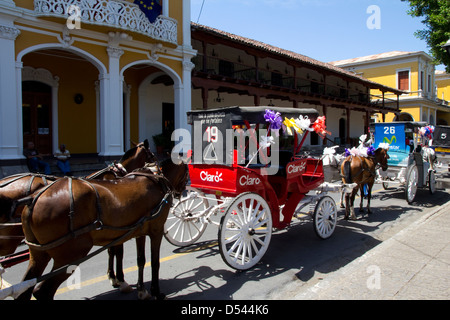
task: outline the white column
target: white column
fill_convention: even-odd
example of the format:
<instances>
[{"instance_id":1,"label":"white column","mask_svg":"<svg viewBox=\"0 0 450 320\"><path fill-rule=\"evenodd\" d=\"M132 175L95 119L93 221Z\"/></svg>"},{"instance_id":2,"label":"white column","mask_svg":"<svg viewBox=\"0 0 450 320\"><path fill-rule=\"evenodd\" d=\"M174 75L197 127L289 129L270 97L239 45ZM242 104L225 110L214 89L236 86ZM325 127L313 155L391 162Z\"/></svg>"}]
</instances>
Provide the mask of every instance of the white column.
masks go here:
<instances>
[{"instance_id":1,"label":"white column","mask_svg":"<svg viewBox=\"0 0 450 320\"><path fill-rule=\"evenodd\" d=\"M21 124L19 129L17 124L22 122L22 106L17 104L18 91L16 78L17 76L15 58L15 40L20 32L12 23L7 25L0 25L0 115L0 160L17 159L23 158L22 151L22 139Z\"/></svg>"},{"instance_id":2,"label":"white column","mask_svg":"<svg viewBox=\"0 0 450 320\"><path fill-rule=\"evenodd\" d=\"M119 62L120 58L124 52L120 48L109 46L107 50L109 57L109 75L100 75L100 139L101 143L100 150L100 155L105 156L120 156L124 154L123 137L123 80L120 76L120 66Z\"/></svg>"},{"instance_id":3,"label":"white column","mask_svg":"<svg viewBox=\"0 0 450 320\"><path fill-rule=\"evenodd\" d=\"M169 17L169 0L162 0L162 15L168 17Z\"/></svg>"}]
</instances>

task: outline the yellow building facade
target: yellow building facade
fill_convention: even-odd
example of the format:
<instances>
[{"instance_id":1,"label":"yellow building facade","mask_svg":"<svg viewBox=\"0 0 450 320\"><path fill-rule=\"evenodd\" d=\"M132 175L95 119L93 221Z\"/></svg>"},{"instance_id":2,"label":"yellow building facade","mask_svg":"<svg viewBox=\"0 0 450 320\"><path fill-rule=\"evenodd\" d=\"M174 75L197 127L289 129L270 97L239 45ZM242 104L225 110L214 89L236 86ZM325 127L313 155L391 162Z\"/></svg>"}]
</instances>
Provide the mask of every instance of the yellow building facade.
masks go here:
<instances>
[{"instance_id":1,"label":"yellow building facade","mask_svg":"<svg viewBox=\"0 0 450 320\"><path fill-rule=\"evenodd\" d=\"M333 65L340 67L355 73L375 82L404 91L399 99L400 103L400 113L389 113L382 115L378 115L373 118L376 121L384 121L388 122L393 121L424 121L432 125L450 123L450 109L447 103L438 99L440 92L448 91L448 84L444 81L438 81L435 72L435 66L432 62L434 59L424 52L413 52L395 51L380 54L332 62ZM442 88L436 91L439 82ZM382 93L373 91L372 94L377 95Z\"/></svg>"},{"instance_id":2,"label":"yellow building facade","mask_svg":"<svg viewBox=\"0 0 450 320\"><path fill-rule=\"evenodd\" d=\"M437 97L441 102L442 103L448 106L449 105L450 97L450 74L449 74L444 71L436 71L435 77L436 79L436 83ZM447 124L450 124L450 119L447 119Z\"/></svg>"},{"instance_id":3,"label":"yellow building facade","mask_svg":"<svg viewBox=\"0 0 450 320\"><path fill-rule=\"evenodd\" d=\"M191 109L191 73L193 66L191 60L196 54L191 45L190 24L190 0L157 0L140 2L155 3L160 7L153 21L134 1L114 0L83 1L79 0L0 0L0 166L23 159L23 146L32 140L42 153L53 153L61 143L65 143L72 154L97 154L103 157L120 157L130 146L130 142L148 139L153 145L152 136L177 128L187 127L186 112Z\"/></svg>"}]
</instances>

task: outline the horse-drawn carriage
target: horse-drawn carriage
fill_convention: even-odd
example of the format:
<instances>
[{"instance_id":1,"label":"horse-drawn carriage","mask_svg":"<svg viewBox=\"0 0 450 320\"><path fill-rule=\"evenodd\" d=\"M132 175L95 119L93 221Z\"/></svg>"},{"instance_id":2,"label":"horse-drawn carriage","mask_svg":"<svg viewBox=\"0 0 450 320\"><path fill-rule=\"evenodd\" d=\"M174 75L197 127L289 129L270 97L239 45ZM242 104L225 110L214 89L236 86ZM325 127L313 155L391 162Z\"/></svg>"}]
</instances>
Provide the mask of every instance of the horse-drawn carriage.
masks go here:
<instances>
[{"instance_id":1,"label":"horse-drawn carriage","mask_svg":"<svg viewBox=\"0 0 450 320\"><path fill-rule=\"evenodd\" d=\"M450 126L445 126L440 125L436 126L433 134L433 138L431 147L435 152L437 159L438 166L442 169L448 169L450 165Z\"/></svg>"},{"instance_id":2,"label":"horse-drawn carriage","mask_svg":"<svg viewBox=\"0 0 450 320\"><path fill-rule=\"evenodd\" d=\"M329 238L334 231L337 221L337 210L334 200L327 195L327 191L338 191L340 187L324 185L324 174L321 160L302 155L300 151L306 138L314 126L319 133L324 133L323 120L314 109L270 108L270 110L262 107L232 107L222 109L202 111L195 111L188 113L189 122L194 126L192 161L189 166L190 182L190 192L175 205L166 223L165 237L173 244L180 246L187 246L198 240L214 215L221 215L218 234L219 247L221 255L226 264L236 269L246 270L258 263L265 253L271 240L272 228L283 229L289 226L294 215L307 205L312 206L312 213L316 234L323 239ZM317 189L317 194L307 195L310 191ZM286 130L279 130L284 125Z\"/></svg>"},{"instance_id":3,"label":"horse-drawn carriage","mask_svg":"<svg viewBox=\"0 0 450 320\"><path fill-rule=\"evenodd\" d=\"M386 190L391 185L395 185L399 188L403 188L405 192L405 198L409 204L414 203L418 188L427 188L432 195L436 189L436 177L433 169L431 156L429 156L429 148L426 142L428 134L423 134L423 128L427 128L427 123L423 122L391 122L389 123L379 123L371 124L370 129L375 139L375 145L382 143L389 144L389 158L388 162L389 168L387 172L378 171L378 179Z\"/></svg>"}]
</instances>

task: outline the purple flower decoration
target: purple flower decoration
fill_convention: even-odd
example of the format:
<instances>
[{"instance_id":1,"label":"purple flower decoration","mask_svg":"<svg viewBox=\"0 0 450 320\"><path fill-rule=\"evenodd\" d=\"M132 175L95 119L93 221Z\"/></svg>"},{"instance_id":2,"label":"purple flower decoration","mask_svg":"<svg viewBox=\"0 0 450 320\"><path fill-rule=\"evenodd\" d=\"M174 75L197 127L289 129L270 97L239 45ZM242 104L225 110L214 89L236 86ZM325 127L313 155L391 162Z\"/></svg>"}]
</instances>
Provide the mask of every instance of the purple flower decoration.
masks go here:
<instances>
[{"instance_id":1,"label":"purple flower decoration","mask_svg":"<svg viewBox=\"0 0 450 320\"><path fill-rule=\"evenodd\" d=\"M281 114L278 112L275 113L274 111L267 109L266 110L264 117L266 121L270 123L269 125L269 129L273 130L277 130L281 129L282 125L282 121Z\"/></svg>"},{"instance_id":2,"label":"purple flower decoration","mask_svg":"<svg viewBox=\"0 0 450 320\"><path fill-rule=\"evenodd\" d=\"M375 148L373 146L369 146L367 150L368 157L369 156L373 156L371 157L375 156Z\"/></svg>"},{"instance_id":3,"label":"purple flower decoration","mask_svg":"<svg viewBox=\"0 0 450 320\"><path fill-rule=\"evenodd\" d=\"M346 148L345 151L345 157L349 157L351 155L350 150Z\"/></svg>"}]
</instances>

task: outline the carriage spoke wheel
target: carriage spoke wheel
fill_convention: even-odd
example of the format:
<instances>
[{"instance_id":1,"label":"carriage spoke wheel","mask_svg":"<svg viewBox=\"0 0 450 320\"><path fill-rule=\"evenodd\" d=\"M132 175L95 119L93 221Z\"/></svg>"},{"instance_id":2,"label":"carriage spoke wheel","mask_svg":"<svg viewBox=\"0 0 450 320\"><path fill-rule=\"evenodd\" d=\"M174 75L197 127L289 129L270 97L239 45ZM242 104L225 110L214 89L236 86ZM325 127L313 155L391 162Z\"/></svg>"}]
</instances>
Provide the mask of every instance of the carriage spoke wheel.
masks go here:
<instances>
[{"instance_id":1,"label":"carriage spoke wheel","mask_svg":"<svg viewBox=\"0 0 450 320\"><path fill-rule=\"evenodd\" d=\"M335 229L337 222L337 208L335 202L331 197L325 196L319 200L315 208L313 217L314 223L314 229L318 237L324 239L328 239L333 233Z\"/></svg>"},{"instance_id":2,"label":"carriage spoke wheel","mask_svg":"<svg viewBox=\"0 0 450 320\"><path fill-rule=\"evenodd\" d=\"M199 213L203 211L209 207L208 200L204 198L197 197L197 195L204 196L204 194L197 190L187 190L187 195L181 198L171 209L164 228L164 237L172 244L179 247L184 247L194 244L203 234L207 226L207 222Z\"/></svg>"},{"instance_id":3,"label":"carriage spoke wheel","mask_svg":"<svg viewBox=\"0 0 450 320\"><path fill-rule=\"evenodd\" d=\"M434 194L436 191L436 177L434 171L429 171L428 176L428 182L429 190L430 194Z\"/></svg>"},{"instance_id":4,"label":"carriage spoke wheel","mask_svg":"<svg viewBox=\"0 0 450 320\"><path fill-rule=\"evenodd\" d=\"M253 193L245 193L240 195L230 204L221 220L218 235L220 252L223 259L228 266L238 270L248 270L257 264L264 255L268 248L271 239L272 231L272 220L271 211L266 201L260 195Z\"/></svg>"},{"instance_id":5,"label":"carriage spoke wheel","mask_svg":"<svg viewBox=\"0 0 450 320\"><path fill-rule=\"evenodd\" d=\"M409 204L413 203L417 193L418 177L418 173L419 175L418 169L416 165L412 165L407 172L406 182L405 193L406 199L408 203Z\"/></svg>"}]
</instances>

